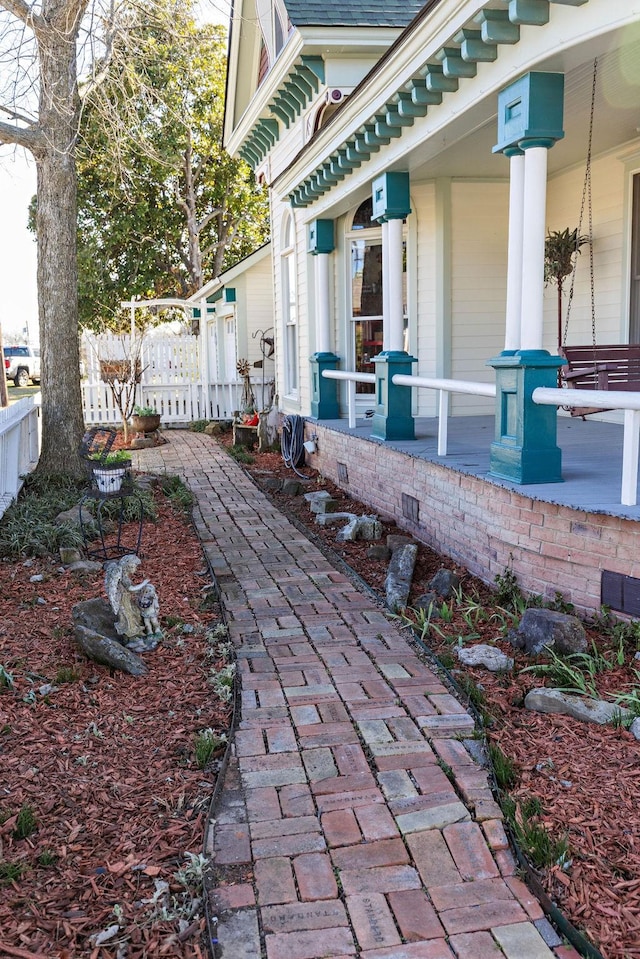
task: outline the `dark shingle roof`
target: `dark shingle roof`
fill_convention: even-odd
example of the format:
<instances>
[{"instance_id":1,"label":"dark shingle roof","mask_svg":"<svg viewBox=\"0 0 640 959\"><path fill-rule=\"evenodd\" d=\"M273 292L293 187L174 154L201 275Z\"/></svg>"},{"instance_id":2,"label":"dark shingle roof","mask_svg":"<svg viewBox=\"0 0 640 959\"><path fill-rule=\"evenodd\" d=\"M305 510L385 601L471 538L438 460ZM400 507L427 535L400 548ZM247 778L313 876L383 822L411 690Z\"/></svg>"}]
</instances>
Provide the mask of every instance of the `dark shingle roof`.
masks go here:
<instances>
[{"instance_id":1,"label":"dark shingle roof","mask_svg":"<svg viewBox=\"0 0 640 959\"><path fill-rule=\"evenodd\" d=\"M426 0L284 0L292 24L297 27L306 26L365 26L406 27L424 6Z\"/></svg>"}]
</instances>

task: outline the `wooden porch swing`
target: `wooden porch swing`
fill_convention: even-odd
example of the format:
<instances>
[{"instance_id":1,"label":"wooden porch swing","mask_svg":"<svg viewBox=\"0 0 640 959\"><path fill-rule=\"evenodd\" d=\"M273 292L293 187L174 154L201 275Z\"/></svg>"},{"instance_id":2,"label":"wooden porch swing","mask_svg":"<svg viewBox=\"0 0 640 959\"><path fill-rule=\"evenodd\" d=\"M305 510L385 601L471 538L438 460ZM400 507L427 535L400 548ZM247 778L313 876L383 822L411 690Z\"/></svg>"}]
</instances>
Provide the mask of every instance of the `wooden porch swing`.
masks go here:
<instances>
[{"instance_id":1,"label":"wooden porch swing","mask_svg":"<svg viewBox=\"0 0 640 959\"><path fill-rule=\"evenodd\" d=\"M567 345L566 341L573 298L577 263L578 258L574 256L566 318L563 335L559 334L558 353L568 361L560 370L560 384L570 389L585 389L615 391L640 391L640 344L598 344L596 340L596 318L595 309L591 170L594 111L597 79L597 58L594 62L588 147L579 223L576 232L576 253L581 245L581 231L586 204L588 212L588 234L586 238L589 247L592 341L590 345ZM582 407L564 407L574 416L584 417L592 413L603 412L602 408Z\"/></svg>"}]
</instances>

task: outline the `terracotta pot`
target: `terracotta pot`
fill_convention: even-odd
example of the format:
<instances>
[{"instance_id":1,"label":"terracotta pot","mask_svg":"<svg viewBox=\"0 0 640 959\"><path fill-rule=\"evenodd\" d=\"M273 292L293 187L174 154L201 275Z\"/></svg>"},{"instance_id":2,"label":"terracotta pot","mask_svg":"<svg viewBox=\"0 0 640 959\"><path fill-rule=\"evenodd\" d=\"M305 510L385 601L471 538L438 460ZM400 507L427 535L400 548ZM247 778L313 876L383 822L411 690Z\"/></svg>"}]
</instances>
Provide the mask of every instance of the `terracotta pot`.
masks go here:
<instances>
[{"instance_id":1,"label":"terracotta pot","mask_svg":"<svg viewBox=\"0 0 640 959\"><path fill-rule=\"evenodd\" d=\"M134 414L131 418L131 425L136 432L149 433L157 430L160 424L160 413L153 413L155 414L143 415Z\"/></svg>"}]
</instances>

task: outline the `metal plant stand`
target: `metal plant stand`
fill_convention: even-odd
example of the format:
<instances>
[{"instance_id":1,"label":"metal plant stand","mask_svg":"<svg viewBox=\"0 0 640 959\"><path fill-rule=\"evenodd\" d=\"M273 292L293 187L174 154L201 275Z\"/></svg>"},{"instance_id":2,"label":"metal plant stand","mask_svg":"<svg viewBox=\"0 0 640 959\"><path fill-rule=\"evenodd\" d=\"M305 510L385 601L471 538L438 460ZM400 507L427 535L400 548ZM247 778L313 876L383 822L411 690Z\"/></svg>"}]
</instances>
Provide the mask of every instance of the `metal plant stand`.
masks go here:
<instances>
[{"instance_id":1,"label":"metal plant stand","mask_svg":"<svg viewBox=\"0 0 640 959\"><path fill-rule=\"evenodd\" d=\"M109 469L94 458L98 455L105 459L116 437L116 430L98 427L88 431L83 438L80 451L88 465L90 473L90 486L84 493L79 502L79 519L84 548L88 557L102 561L113 559L129 554L139 555L141 541L144 508L142 499L134 488L129 468L117 472L124 472L121 483L117 489L107 482L105 489L104 478L99 484L93 471L97 467L103 475ZM133 502L136 526L132 529L125 530L125 525L134 521L126 519L128 502ZM109 508L105 511L106 504L114 504L114 509Z\"/></svg>"}]
</instances>

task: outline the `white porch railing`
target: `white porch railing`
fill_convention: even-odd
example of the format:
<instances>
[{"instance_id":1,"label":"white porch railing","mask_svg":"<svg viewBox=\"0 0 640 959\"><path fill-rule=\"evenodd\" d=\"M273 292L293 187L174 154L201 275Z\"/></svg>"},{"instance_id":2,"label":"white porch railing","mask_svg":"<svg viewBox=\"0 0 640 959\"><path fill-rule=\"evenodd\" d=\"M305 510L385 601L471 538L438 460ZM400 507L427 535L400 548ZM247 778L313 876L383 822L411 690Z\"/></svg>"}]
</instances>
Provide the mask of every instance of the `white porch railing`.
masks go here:
<instances>
[{"instance_id":1,"label":"white porch railing","mask_svg":"<svg viewBox=\"0 0 640 959\"><path fill-rule=\"evenodd\" d=\"M8 407L0 409L0 516L2 516L21 488L24 476L32 470L38 462L40 445L39 418L39 410L41 394L37 394L22 399Z\"/></svg>"},{"instance_id":2,"label":"white porch railing","mask_svg":"<svg viewBox=\"0 0 640 959\"><path fill-rule=\"evenodd\" d=\"M490 383L414 376L397 374L392 377L393 384L414 387L439 390L438 414L438 456L447 456L448 438L449 397L452 392L496 398L496 385Z\"/></svg>"},{"instance_id":3,"label":"white porch railing","mask_svg":"<svg viewBox=\"0 0 640 959\"><path fill-rule=\"evenodd\" d=\"M606 410L616 409L624 411L623 436L623 455L621 489L621 504L627 506L637 506L638 457L640 446L639 440L640 432L640 392L628 391L610 391L550 388L538 387L533 391L532 398L535 403L542 405L580 407L584 406Z\"/></svg>"},{"instance_id":4,"label":"white porch railing","mask_svg":"<svg viewBox=\"0 0 640 959\"><path fill-rule=\"evenodd\" d=\"M439 378L422 377L400 374L395 374L391 381L396 385L412 387L434 389L439 391L438 416L438 455L447 456L448 435L449 395L454 392L496 398L496 384ZM354 429L356 424L355 409L355 386L356 382L375 383L375 374L365 374L346 371L327 370L322 373L325 378L348 381L348 406L349 428Z\"/></svg>"},{"instance_id":5,"label":"white porch railing","mask_svg":"<svg viewBox=\"0 0 640 959\"><path fill-rule=\"evenodd\" d=\"M347 381L347 397L348 419L349 428L354 429L356 425L356 395L355 388L357 383L375 384L376 380L375 374L359 373L355 372L332 370L325 370L322 374L323 378Z\"/></svg>"}]
</instances>

